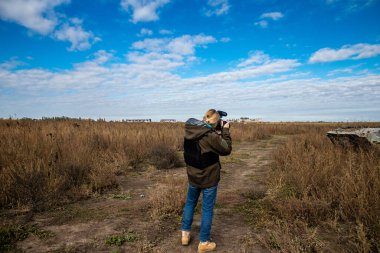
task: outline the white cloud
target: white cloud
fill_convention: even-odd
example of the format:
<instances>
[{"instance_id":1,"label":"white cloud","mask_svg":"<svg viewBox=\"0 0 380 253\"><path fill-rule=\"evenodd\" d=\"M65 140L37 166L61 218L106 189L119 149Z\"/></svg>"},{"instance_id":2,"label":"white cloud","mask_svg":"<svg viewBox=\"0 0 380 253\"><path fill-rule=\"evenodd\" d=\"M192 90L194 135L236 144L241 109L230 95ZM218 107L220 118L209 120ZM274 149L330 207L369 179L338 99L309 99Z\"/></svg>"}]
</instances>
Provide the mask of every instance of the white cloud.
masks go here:
<instances>
[{"instance_id":1,"label":"white cloud","mask_svg":"<svg viewBox=\"0 0 380 253\"><path fill-rule=\"evenodd\" d=\"M357 11L361 10L370 6L376 2L378 0L325 0L326 5L336 8L341 9L347 14Z\"/></svg>"},{"instance_id":2,"label":"white cloud","mask_svg":"<svg viewBox=\"0 0 380 253\"><path fill-rule=\"evenodd\" d=\"M159 34L166 35L174 34L173 33L173 31L164 29L160 29L162 30L159 30Z\"/></svg>"},{"instance_id":3,"label":"white cloud","mask_svg":"<svg viewBox=\"0 0 380 253\"><path fill-rule=\"evenodd\" d=\"M343 68L341 69L336 69L328 72L327 76L334 76L340 74L351 74L353 72L353 68Z\"/></svg>"},{"instance_id":4,"label":"white cloud","mask_svg":"<svg viewBox=\"0 0 380 253\"><path fill-rule=\"evenodd\" d=\"M227 37L224 37L220 39L221 42L226 43L227 43L231 41L231 38Z\"/></svg>"},{"instance_id":5,"label":"white cloud","mask_svg":"<svg viewBox=\"0 0 380 253\"><path fill-rule=\"evenodd\" d=\"M68 41L72 44L68 51L82 50L90 49L93 44L101 39L94 36L92 32L85 31L82 27L80 19L74 19L69 22L62 25L54 32L53 37L58 40L64 41Z\"/></svg>"},{"instance_id":6,"label":"white cloud","mask_svg":"<svg viewBox=\"0 0 380 253\"><path fill-rule=\"evenodd\" d=\"M228 0L208 0L207 4L208 6L208 8L204 10L204 14L207 16L214 16L212 15L218 16L228 14L230 7Z\"/></svg>"},{"instance_id":7,"label":"white cloud","mask_svg":"<svg viewBox=\"0 0 380 253\"><path fill-rule=\"evenodd\" d=\"M138 36L149 36L153 35L153 31L149 29L143 28L142 28L139 33Z\"/></svg>"},{"instance_id":8,"label":"white cloud","mask_svg":"<svg viewBox=\"0 0 380 253\"><path fill-rule=\"evenodd\" d=\"M253 52L248 58L243 60L232 70L217 72L209 75L184 78L176 74L178 68L187 64L187 56L173 53L154 50L139 50L128 53L126 63L114 57L111 52L99 51L90 60L76 64L72 69L54 71L34 68L26 69L0 69L0 87L10 89L14 95L0 94L0 116L7 116L15 113L19 116L35 117L63 115L75 117L104 117L108 118L143 117L149 118L172 117L182 119L199 115L210 106L226 109L231 117L250 116L279 120L344 120L348 117L359 119L379 119L374 116L379 113L380 76L368 73L364 75L354 75L336 78L314 78L308 74L295 72L299 63L293 59L273 59L262 52Z\"/></svg>"},{"instance_id":9,"label":"white cloud","mask_svg":"<svg viewBox=\"0 0 380 253\"><path fill-rule=\"evenodd\" d=\"M264 20L260 20L260 21L254 23L255 25L260 27L263 28L267 28L268 26L268 21Z\"/></svg>"},{"instance_id":10,"label":"white cloud","mask_svg":"<svg viewBox=\"0 0 380 253\"><path fill-rule=\"evenodd\" d=\"M54 10L54 8L60 5L69 3L69 0L2 0L0 3L0 18L6 21L14 22L19 24L31 30L40 34L46 35L53 31L58 21L57 14Z\"/></svg>"},{"instance_id":11,"label":"white cloud","mask_svg":"<svg viewBox=\"0 0 380 253\"><path fill-rule=\"evenodd\" d=\"M263 13L261 16L261 19L265 19L265 18L274 20L275 21L280 19L284 17L284 15L280 12L271 12L267 13Z\"/></svg>"},{"instance_id":12,"label":"white cloud","mask_svg":"<svg viewBox=\"0 0 380 253\"><path fill-rule=\"evenodd\" d=\"M201 46L205 46L208 44L217 42L214 37L200 34L202 35L197 35L193 36L189 35L184 35L179 37L173 38L151 39L146 39L133 43L132 48L149 52L167 52L182 55L190 55L194 54L195 48Z\"/></svg>"},{"instance_id":13,"label":"white cloud","mask_svg":"<svg viewBox=\"0 0 380 253\"><path fill-rule=\"evenodd\" d=\"M276 21L284 17L284 15L280 12L270 12L266 13L263 13L260 17L259 21L258 21L253 24L262 28L267 28L269 24L269 22L268 20Z\"/></svg>"},{"instance_id":14,"label":"white cloud","mask_svg":"<svg viewBox=\"0 0 380 253\"><path fill-rule=\"evenodd\" d=\"M129 63L108 63L113 56L109 52L99 51L94 59L77 64L70 70L53 71L42 69L6 70L0 69L0 87L11 89L17 97L0 94L0 117L16 113L20 117L25 116L34 117L63 115L77 117L109 118L142 117L158 119L167 115L177 118L195 117L211 106L228 110L230 117L252 116L275 120L346 120L377 119L374 115L379 114L380 76L372 74L348 76L328 79L316 78L293 71L297 64L296 60L278 59L258 60L254 62L260 62L232 70L215 73L211 75L184 78L172 73L184 63L179 55L154 52L129 54ZM171 68L164 68L171 63Z\"/></svg>"},{"instance_id":15,"label":"white cloud","mask_svg":"<svg viewBox=\"0 0 380 253\"><path fill-rule=\"evenodd\" d=\"M121 6L127 11L132 11L132 22L136 23L140 22L144 22L153 21L159 20L159 16L157 14L157 10L170 2L170 0L122 0L121 2Z\"/></svg>"},{"instance_id":16,"label":"white cloud","mask_svg":"<svg viewBox=\"0 0 380 253\"><path fill-rule=\"evenodd\" d=\"M252 53L251 53L248 59L243 60L242 62L237 65L237 67L244 67L255 64L261 64L265 63L269 61L269 55L265 54L261 51L256 51Z\"/></svg>"},{"instance_id":17,"label":"white cloud","mask_svg":"<svg viewBox=\"0 0 380 253\"><path fill-rule=\"evenodd\" d=\"M156 71L170 71L185 65L188 60L182 56L177 54L169 53L147 52L149 53L139 52L131 52L127 54L127 58L132 65L136 68L140 69Z\"/></svg>"},{"instance_id":18,"label":"white cloud","mask_svg":"<svg viewBox=\"0 0 380 253\"><path fill-rule=\"evenodd\" d=\"M0 0L0 18L6 21L14 22L25 27L31 31L42 35L49 36L62 41L68 41L72 44L69 50L82 50L89 49L93 43L94 43L100 39L96 37L89 31L85 31L82 26L82 21L76 18L69 19L64 15L55 11L54 8L63 4L68 4L71 0Z\"/></svg>"},{"instance_id":19,"label":"white cloud","mask_svg":"<svg viewBox=\"0 0 380 253\"><path fill-rule=\"evenodd\" d=\"M17 68L17 67L26 65L26 63L18 60L17 57L13 57L8 60L7 60L0 64L0 69L5 69L9 70Z\"/></svg>"},{"instance_id":20,"label":"white cloud","mask_svg":"<svg viewBox=\"0 0 380 253\"><path fill-rule=\"evenodd\" d=\"M312 54L312 55L309 59L309 63L328 62L338 61L350 59L355 60L367 58L374 57L380 54L380 44L372 44L359 43L361 44L349 45L344 45L339 49L323 48L319 50Z\"/></svg>"},{"instance_id":21,"label":"white cloud","mask_svg":"<svg viewBox=\"0 0 380 253\"><path fill-rule=\"evenodd\" d=\"M132 51L127 54L127 62L111 62L114 57L112 53L102 50L95 53L92 60L75 64L73 69L69 70L55 71L34 68L30 69L0 69L0 85L17 89L20 93L27 94L43 92L65 90L88 91L93 88L96 93L102 86L111 94L116 94L120 91L126 92L130 89L156 87L176 88L183 87L217 85L224 83L250 79L290 71L300 64L296 60L286 59L273 59L261 52L255 52L248 59L244 60L234 69L203 76L188 78L181 78L172 72L194 61L195 55L195 48L214 41L212 37L201 35L195 36L185 36L169 39L143 40L140 44L136 42ZM171 46L171 43L176 43L180 40L179 47ZM158 45L168 45L165 47L155 47ZM185 40L189 45L182 45Z\"/></svg>"},{"instance_id":22,"label":"white cloud","mask_svg":"<svg viewBox=\"0 0 380 253\"><path fill-rule=\"evenodd\" d=\"M64 115L75 117L98 117L115 118L136 117L153 118L166 117L184 119L188 117L195 117L211 106L227 110L231 117L250 116L261 117L265 119L290 120L310 119L321 120L325 119L345 120L346 115L373 117L380 111L380 100L380 75L368 73L358 74L341 77L315 78L312 74L297 72L300 63L295 59L273 58L261 51L252 51L246 59L240 59L234 67L209 74L202 74L186 77L179 74L191 64L193 64L197 49L215 42L215 38L205 35L185 35L180 37L142 40L134 44L124 59L116 57L114 53L102 50L97 52L89 60L75 64L71 69L51 70L40 68L0 68L0 87L11 91L12 95L0 92L0 117L16 113L20 117L34 117ZM169 45L175 42L179 44L177 48Z\"/></svg>"},{"instance_id":23,"label":"white cloud","mask_svg":"<svg viewBox=\"0 0 380 253\"><path fill-rule=\"evenodd\" d=\"M274 74L279 73L287 72L292 70L296 67L300 65L297 60L291 59L270 59L269 56L264 54L260 52L237 65L237 68L229 71L225 71L209 75L204 77L200 77L189 80L189 82L193 84L204 85L220 83L229 83L249 79L256 78L262 76L269 76Z\"/></svg>"}]
</instances>

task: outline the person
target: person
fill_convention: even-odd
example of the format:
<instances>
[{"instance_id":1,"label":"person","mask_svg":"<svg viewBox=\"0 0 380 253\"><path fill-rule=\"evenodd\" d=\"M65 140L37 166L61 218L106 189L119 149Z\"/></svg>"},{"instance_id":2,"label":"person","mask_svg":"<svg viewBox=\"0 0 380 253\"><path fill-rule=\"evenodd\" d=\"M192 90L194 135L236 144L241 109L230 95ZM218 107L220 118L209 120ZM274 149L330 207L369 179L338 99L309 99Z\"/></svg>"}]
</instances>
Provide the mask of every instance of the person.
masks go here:
<instances>
[{"instance_id":1,"label":"person","mask_svg":"<svg viewBox=\"0 0 380 253\"><path fill-rule=\"evenodd\" d=\"M192 118L188 119L185 124L184 151L184 155L187 169L188 181L188 186L186 203L183 212L181 229L182 231L181 242L184 246L189 245L191 239L190 234L191 227L193 220L194 210L196 206L201 192L202 192L202 212L200 232L200 241L198 247L198 253L212 251L216 249L216 243L210 241L210 234L213 216L213 211L215 203L220 175L221 165L219 160L219 156L226 156L230 154L232 150L232 140L229 132L230 124L221 119L220 113L227 114L223 112L210 109L205 114L202 121Z\"/></svg>"}]
</instances>

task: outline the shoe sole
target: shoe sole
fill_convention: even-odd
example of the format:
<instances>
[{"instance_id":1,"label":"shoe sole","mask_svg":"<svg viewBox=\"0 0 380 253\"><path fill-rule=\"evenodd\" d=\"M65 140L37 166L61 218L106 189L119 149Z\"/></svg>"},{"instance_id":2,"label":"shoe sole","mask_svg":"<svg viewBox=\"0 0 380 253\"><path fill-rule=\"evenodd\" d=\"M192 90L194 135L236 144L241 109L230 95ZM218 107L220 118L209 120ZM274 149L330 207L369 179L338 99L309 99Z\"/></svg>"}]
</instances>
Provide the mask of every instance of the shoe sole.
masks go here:
<instances>
[{"instance_id":1,"label":"shoe sole","mask_svg":"<svg viewBox=\"0 0 380 253\"><path fill-rule=\"evenodd\" d=\"M188 246L190 243L190 238L189 241L186 243L185 243L181 240L182 247L183 246Z\"/></svg>"},{"instance_id":2,"label":"shoe sole","mask_svg":"<svg viewBox=\"0 0 380 253\"><path fill-rule=\"evenodd\" d=\"M209 250L198 250L198 253L202 253L207 252L216 251L216 247L215 249Z\"/></svg>"}]
</instances>

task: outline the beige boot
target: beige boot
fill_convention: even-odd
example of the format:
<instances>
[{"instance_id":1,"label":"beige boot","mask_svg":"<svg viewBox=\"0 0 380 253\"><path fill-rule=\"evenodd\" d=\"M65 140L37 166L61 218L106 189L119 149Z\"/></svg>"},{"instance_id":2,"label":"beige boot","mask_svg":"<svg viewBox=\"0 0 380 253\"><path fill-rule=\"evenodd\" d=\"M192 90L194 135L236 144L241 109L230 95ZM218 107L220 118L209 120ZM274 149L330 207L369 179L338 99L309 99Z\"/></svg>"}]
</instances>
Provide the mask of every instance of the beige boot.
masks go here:
<instances>
[{"instance_id":1,"label":"beige boot","mask_svg":"<svg viewBox=\"0 0 380 253\"><path fill-rule=\"evenodd\" d=\"M216 248L216 243L208 241L206 242L200 242L198 246L198 253L208 252L210 251L214 251Z\"/></svg>"},{"instance_id":2,"label":"beige boot","mask_svg":"<svg viewBox=\"0 0 380 253\"><path fill-rule=\"evenodd\" d=\"M188 231L182 231L182 235L181 242L183 246L185 246L189 245L190 239L190 232Z\"/></svg>"}]
</instances>

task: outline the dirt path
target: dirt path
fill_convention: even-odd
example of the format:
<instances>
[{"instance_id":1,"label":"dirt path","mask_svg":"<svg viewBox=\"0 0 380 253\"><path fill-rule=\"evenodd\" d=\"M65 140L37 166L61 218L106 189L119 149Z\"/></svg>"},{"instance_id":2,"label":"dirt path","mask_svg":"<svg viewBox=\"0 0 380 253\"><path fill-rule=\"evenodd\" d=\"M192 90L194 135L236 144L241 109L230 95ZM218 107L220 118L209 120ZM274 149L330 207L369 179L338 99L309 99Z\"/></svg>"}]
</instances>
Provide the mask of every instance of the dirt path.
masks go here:
<instances>
[{"instance_id":1,"label":"dirt path","mask_svg":"<svg viewBox=\"0 0 380 253\"><path fill-rule=\"evenodd\" d=\"M168 177L186 178L186 173L184 167L168 171L153 171L135 172L120 176L120 186L118 191L68 205L60 209L36 215L30 223L36 224L41 231L48 231L47 236L42 236L32 234L26 239L18 243L17 247L26 252L181 252L196 252L199 240L200 212L196 212L192 232L192 242L188 247L184 247L179 244L180 229L179 231L180 218L175 220L171 218L159 221L152 221L148 214L149 195L154 191L156 183L160 181L164 175ZM217 243L217 252L265 252L253 238L251 230L247 223L243 213L236 209L245 202L247 193L265 194L266 190L263 180L268 175L271 151L284 141L284 137L276 136L270 139L257 141L253 143L240 143L234 145L233 155L222 159L222 178L218 188L218 193L211 238ZM132 235L129 241L120 246L110 246L105 243L108 236L121 233ZM133 241L136 234L137 240Z\"/></svg>"},{"instance_id":2,"label":"dirt path","mask_svg":"<svg viewBox=\"0 0 380 253\"><path fill-rule=\"evenodd\" d=\"M266 190L266 186L263 182L269 171L270 155L273 149L284 141L284 137L276 136L268 140L260 140L253 143L240 143L234 146L234 150L232 156L222 160L222 178L219 185L218 190L217 202L215 210L211 237L217 244L217 252L242 252L246 253L251 252L267 252L253 238L251 230L247 223L243 213L237 211L237 207L241 206L246 200L246 194L265 194ZM192 230L193 241L187 248L177 244L178 239L169 240L162 245L163 252L197 252L197 248L199 240L199 232L201 213L196 213Z\"/></svg>"}]
</instances>

